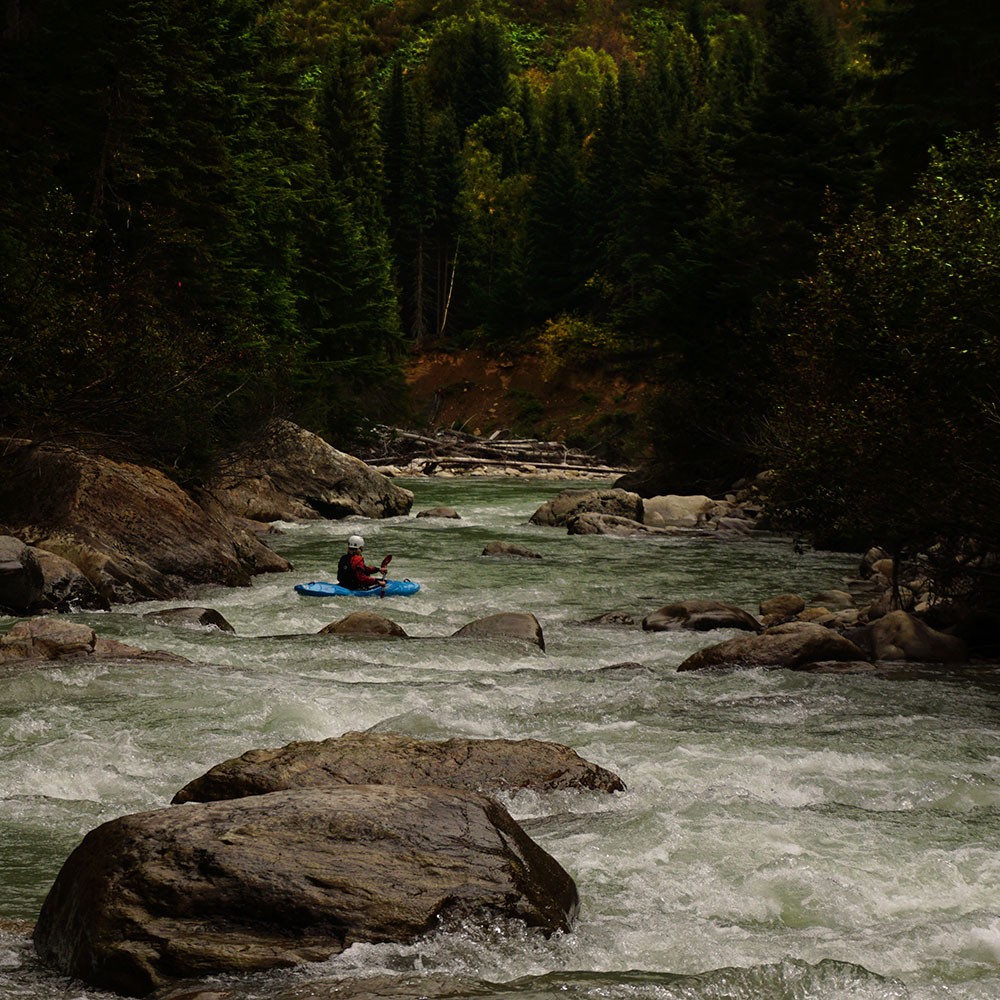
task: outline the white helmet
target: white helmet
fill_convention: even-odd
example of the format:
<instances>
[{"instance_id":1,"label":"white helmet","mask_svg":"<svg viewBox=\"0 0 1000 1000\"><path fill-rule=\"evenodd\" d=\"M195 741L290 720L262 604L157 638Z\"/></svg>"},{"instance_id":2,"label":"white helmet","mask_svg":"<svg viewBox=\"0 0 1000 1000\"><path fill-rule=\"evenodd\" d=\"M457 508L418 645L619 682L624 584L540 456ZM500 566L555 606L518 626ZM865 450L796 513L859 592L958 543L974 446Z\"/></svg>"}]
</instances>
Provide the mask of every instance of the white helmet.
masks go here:
<instances>
[{"instance_id":1,"label":"white helmet","mask_svg":"<svg viewBox=\"0 0 1000 1000\"><path fill-rule=\"evenodd\" d=\"M348 540L348 549L363 549L365 544L363 537L356 535L351 535Z\"/></svg>"}]
</instances>

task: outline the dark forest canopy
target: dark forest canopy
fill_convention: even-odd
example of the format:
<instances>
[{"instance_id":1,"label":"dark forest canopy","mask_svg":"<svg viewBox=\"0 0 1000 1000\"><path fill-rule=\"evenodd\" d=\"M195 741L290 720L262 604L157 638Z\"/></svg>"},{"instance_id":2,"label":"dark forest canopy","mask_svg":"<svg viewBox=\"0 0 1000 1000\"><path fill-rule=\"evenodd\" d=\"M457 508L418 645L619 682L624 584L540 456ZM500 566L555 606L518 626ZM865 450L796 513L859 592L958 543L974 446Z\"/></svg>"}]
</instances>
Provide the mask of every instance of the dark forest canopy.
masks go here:
<instances>
[{"instance_id":1,"label":"dark forest canopy","mask_svg":"<svg viewBox=\"0 0 1000 1000\"><path fill-rule=\"evenodd\" d=\"M406 352L430 346L528 349L654 378L662 388L649 435L673 490L719 490L735 477L782 461L826 500L786 496L788 511L834 535L835 508L871 540L898 533L936 537L945 514L916 521L899 493L911 470L885 468L892 448L843 440L848 426L873 431L872 398L907 401L907 437L932 456L947 449L951 423L971 454L994 454L997 428L996 317L976 288L996 273L989 226L995 212L1000 6L971 0L586 0L437 0L219 0L209 5L143 0L24 0L8 6L0 56L0 373L0 429L10 436L83 440L198 475L224 445L274 413L291 417L347 447L367 418L397 418ZM828 470L833 452L863 473L864 495ZM956 480L943 457L923 466L930 479ZM933 374L973 381L965 395L936 384ZM861 504L889 510L879 522L851 517ZM963 506L962 537L978 535L971 505Z\"/></svg>"}]
</instances>

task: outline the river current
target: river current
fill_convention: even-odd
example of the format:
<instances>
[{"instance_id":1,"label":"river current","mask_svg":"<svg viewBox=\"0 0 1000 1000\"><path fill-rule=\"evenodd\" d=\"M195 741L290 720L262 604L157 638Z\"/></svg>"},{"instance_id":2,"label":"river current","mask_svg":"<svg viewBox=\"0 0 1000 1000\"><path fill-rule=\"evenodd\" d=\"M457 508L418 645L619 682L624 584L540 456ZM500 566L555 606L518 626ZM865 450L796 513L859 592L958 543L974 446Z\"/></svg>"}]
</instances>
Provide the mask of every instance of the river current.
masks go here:
<instances>
[{"instance_id":1,"label":"river current","mask_svg":"<svg viewBox=\"0 0 1000 1000\"><path fill-rule=\"evenodd\" d=\"M673 600L706 596L755 611L764 597L843 587L858 559L845 554L794 550L788 539L763 535L730 543L704 538L575 537L527 523L533 510L567 485L536 480L405 480L416 495L413 512L443 504L457 508L461 520L414 517L286 525L272 544L296 565L293 573L258 577L250 589L209 588L184 602L144 604L73 616L106 637L181 654L194 664L88 662L8 670L0 675L0 997L28 1000L104 1000L111 996L41 969L30 948L30 926L62 862L89 829L125 813L166 806L177 789L215 764L250 749L371 729L422 737L534 738L562 743L623 777L626 793L516 794L503 801L529 834L570 872L581 894L581 915L572 932L547 939L516 926L473 927L400 946L359 946L317 965L213 985L236 997L426 996L674 1000L996 1000L1000 995L1000 796L998 692L966 681L815 675L782 670L677 674L676 667L691 652L735 633L664 633L580 624L608 610L641 616ZM390 576L421 582L417 596L382 600L299 598L294 582L331 578L348 533L364 533L369 562L393 553ZM499 611L532 611L542 625L547 650L447 637L468 622ZM317 637L319 628L363 607L398 621L412 640ZM232 622L237 634L155 625L143 613L180 604L210 605ZM542 554L539 560L483 558L486 541L516 541Z\"/></svg>"}]
</instances>

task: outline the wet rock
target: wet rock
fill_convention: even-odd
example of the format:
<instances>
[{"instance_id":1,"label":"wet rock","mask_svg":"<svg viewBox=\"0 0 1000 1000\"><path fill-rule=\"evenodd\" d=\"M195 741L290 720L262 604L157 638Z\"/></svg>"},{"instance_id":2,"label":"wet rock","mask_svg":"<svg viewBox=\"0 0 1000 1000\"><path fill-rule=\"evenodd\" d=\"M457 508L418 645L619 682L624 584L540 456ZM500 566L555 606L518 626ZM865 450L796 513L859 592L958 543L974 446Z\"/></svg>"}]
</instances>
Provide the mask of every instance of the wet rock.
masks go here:
<instances>
[{"instance_id":1,"label":"wet rock","mask_svg":"<svg viewBox=\"0 0 1000 1000\"><path fill-rule=\"evenodd\" d=\"M797 671L822 674L852 675L857 674L877 673L881 670L878 665L864 660L852 661L822 661L803 663L791 668Z\"/></svg>"},{"instance_id":2,"label":"wet rock","mask_svg":"<svg viewBox=\"0 0 1000 1000\"><path fill-rule=\"evenodd\" d=\"M415 517L422 518L462 519L454 508L442 506L420 511Z\"/></svg>"},{"instance_id":3,"label":"wet rock","mask_svg":"<svg viewBox=\"0 0 1000 1000\"><path fill-rule=\"evenodd\" d=\"M33 549L21 540L9 535L0 535L0 608L4 608L15 614L27 614L42 602L44 595L44 576Z\"/></svg>"},{"instance_id":4,"label":"wet rock","mask_svg":"<svg viewBox=\"0 0 1000 1000\"><path fill-rule=\"evenodd\" d=\"M122 817L93 830L66 861L43 905L34 934L35 948L42 960L60 972L100 988L138 997L185 977L248 972L324 960L359 942L406 942L464 920L518 919L545 932L568 929L579 907L574 881L495 801L474 793L436 787L411 788L372 785L276 792L234 800L178 806Z\"/></svg>"},{"instance_id":5,"label":"wet rock","mask_svg":"<svg viewBox=\"0 0 1000 1000\"><path fill-rule=\"evenodd\" d=\"M737 629L758 632L763 628L756 618L740 608L711 600L692 599L664 606L646 616L642 621L643 630L653 632L687 630L703 631L719 629Z\"/></svg>"},{"instance_id":6,"label":"wet rock","mask_svg":"<svg viewBox=\"0 0 1000 1000\"><path fill-rule=\"evenodd\" d=\"M643 517L643 503L638 494L619 489L595 490L570 489L564 491L538 508L530 518L530 523L548 526L566 526L572 516L586 513L607 514L642 523Z\"/></svg>"},{"instance_id":7,"label":"wet rock","mask_svg":"<svg viewBox=\"0 0 1000 1000\"><path fill-rule=\"evenodd\" d=\"M760 601L759 612L762 617L777 619L792 619L806 608L806 601L800 596L796 594L783 594Z\"/></svg>"},{"instance_id":8,"label":"wet rock","mask_svg":"<svg viewBox=\"0 0 1000 1000\"><path fill-rule=\"evenodd\" d=\"M921 662L955 663L967 660L967 651L964 643L960 638L935 631L918 619L901 610L890 612L871 624L868 629L871 636L873 653L876 660L903 660Z\"/></svg>"},{"instance_id":9,"label":"wet rock","mask_svg":"<svg viewBox=\"0 0 1000 1000\"><path fill-rule=\"evenodd\" d=\"M545 649L544 638L540 624L535 616L529 613L502 612L468 623L453 634L452 638L494 638L519 640L537 645L543 650Z\"/></svg>"},{"instance_id":10,"label":"wet rock","mask_svg":"<svg viewBox=\"0 0 1000 1000\"><path fill-rule=\"evenodd\" d=\"M202 607L179 607L150 612L143 615L143 619L161 625L186 627L191 628L212 628L229 633L236 633L234 628L218 610Z\"/></svg>"},{"instance_id":11,"label":"wet rock","mask_svg":"<svg viewBox=\"0 0 1000 1000\"><path fill-rule=\"evenodd\" d=\"M408 514L412 505L413 493L396 485L358 459L339 451L317 436L287 421L275 420L268 425L260 436L228 459L220 476L212 483L209 491L218 503L232 515L265 522L280 520L340 519L350 516L381 518Z\"/></svg>"},{"instance_id":12,"label":"wet rock","mask_svg":"<svg viewBox=\"0 0 1000 1000\"><path fill-rule=\"evenodd\" d=\"M797 668L810 662L865 660L864 654L853 642L831 630L817 624L792 622L772 627L757 635L738 637L695 652L677 667L679 671L701 670L716 668Z\"/></svg>"},{"instance_id":13,"label":"wet rock","mask_svg":"<svg viewBox=\"0 0 1000 1000\"><path fill-rule=\"evenodd\" d=\"M646 665L636 661L624 661L624 662L607 665L597 668L596 672L604 674L617 674L626 677L633 677L639 674L653 674L654 672Z\"/></svg>"},{"instance_id":14,"label":"wet rock","mask_svg":"<svg viewBox=\"0 0 1000 1000\"><path fill-rule=\"evenodd\" d=\"M17 622L5 635L0 636L0 664L21 661L43 661L85 659L133 659L180 663L188 662L184 658L157 651L148 651L113 640L100 638L86 625L53 618L36 618Z\"/></svg>"},{"instance_id":15,"label":"wet rock","mask_svg":"<svg viewBox=\"0 0 1000 1000\"><path fill-rule=\"evenodd\" d=\"M66 558L36 547L33 551L43 574L44 604L53 610L64 613L82 610L110 610L111 605L105 597L98 592L91 582L77 566Z\"/></svg>"},{"instance_id":16,"label":"wet rock","mask_svg":"<svg viewBox=\"0 0 1000 1000\"><path fill-rule=\"evenodd\" d=\"M487 543L480 555L487 556L510 556L522 558L541 559L542 557L539 553L519 544L501 541L492 541Z\"/></svg>"},{"instance_id":17,"label":"wet rock","mask_svg":"<svg viewBox=\"0 0 1000 1000\"><path fill-rule=\"evenodd\" d=\"M256 537L209 513L160 470L88 455L67 447L26 445L12 449L0 458L0 519L25 542L68 560L84 574L104 600L121 604L146 599L172 599L199 585L247 586L253 574L262 569L289 569L289 564L264 546Z\"/></svg>"},{"instance_id":18,"label":"wet rock","mask_svg":"<svg viewBox=\"0 0 1000 1000\"><path fill-rule=\"evenodd\" d=\"M433 785L490 793L527 789L542 792L571 789L613 792L624 790L624 784L617 775L580 757L575 751L559 744L534 740L477 739L454 738L444 741L426 741L395 733L354 732L322 741L298 741L276 749L256 749L215 766L183 787L172 800L176 803L234 798L286 789L324 787L347 784L394 784L410 786Z\"/></svg>"},{"instance_id":19,"label":"wet rock","mask_svg":"<svg viewBox=\"0 0 1000 1000\"><path fill-rule=\"evenodd\" d=\"M325 626L318 634L323 635L385 636L407 637L406 631L398 624L376 613L367 611L358 611L350 614L338 621Z\"/></svg>"},{"instance_id":20,"label":"wet rock","mask_svg":"<svg viewBox=\"0 0 1000 1000\"><path fill-rule=\"evenodd\" d=\"M610 611L583 621L579 624L603 627L633 627L637 624L635 618L629 613L622 611Z\"/></svg>"},{"instance_id":21,"label":"wet rock","mask_svg":"<svg viewBox=\"0 0 1000 1000\"><path fill-rule=\"evenodd\" d=\"M691 495L685 496L669 494L648 498L643 501L643 520L646 525L653 527L695 528L705 524L717 503L707 496L699 495Z\"/></svg>"},{"instance_id":22,"label":"wet rock","mask_svg":"<svg viewBox=\"0 0 1000 1000\"><path fill-rule=\"evenodd\" d=\"M834 589L823 591L813 596L808 603L814 606L822 606L832 611L855 609L855 600L849 592Z\"/></svg>"},{"instance_id":23,"label":"wet rock","mask_svg":"<svg viewBox=\"0 0 1000 1000\"><path fill-rule=\"evenodd\" d=\"M611 535L625 537L640 535L659 535L672 533L671 529L651 527L639 521L614 515L592 512L585 512L570 516L566 523L568 535Z\"/></svg>"}]
</instances>

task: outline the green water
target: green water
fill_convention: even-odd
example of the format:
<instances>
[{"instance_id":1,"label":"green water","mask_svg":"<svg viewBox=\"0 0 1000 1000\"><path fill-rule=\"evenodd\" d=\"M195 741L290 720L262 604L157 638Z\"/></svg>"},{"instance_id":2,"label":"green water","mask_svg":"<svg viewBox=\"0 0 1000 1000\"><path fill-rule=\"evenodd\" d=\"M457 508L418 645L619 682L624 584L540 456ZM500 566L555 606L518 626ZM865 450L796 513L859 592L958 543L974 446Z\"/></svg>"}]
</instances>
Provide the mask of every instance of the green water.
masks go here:
<instances>
[{"instance_id":1,"label":"green water","mask_svg":"<svg viewBox=\"0 0 1000 1000\"><path fill-rule=\"evenodd\" d=\"M372 728L435 739L452 736L554 739L622 775L629 790L620 796L520 794L505 802L527 831L575 877L583 903L574 932L546 940L516 927L476 928L403 946L357 946L327 963L222 986L240 998L460 995L535 997L995 1000L1000 994L1000 785L997 765L998 695L968 682L817 676L784 671L678 675L675 668L691 652L730 634L661 634L579 624L610 609L641 616L674 599L709 596L755 611L761 598L841 587L857 559L821 551L796 555L787 539L761 537L727 544L708 539L576 537L526 523L532 511L563 485L522 481L412 481L416 511L444 504L459 510L461 521L415 518L287 526L274 543L297 567L291 575L260 577L250 589L204 591L188 602L215 607L235 626L236 635L153 625L141 613L168 605L150 604L79 616L102 635L184 655L193 665L89 663L6 671L0 683L0 996L38 1000L104 996L39 969L27 940L30 924L63 860L89 829L122 813L165 806L177 789L212 765L248 749ZM370 558L393 553L392 574L421 582L419 595L382 602L299 598L292 583L331 577L347 534L362 531ZM448 638L460 625L498 611L531 611L543 626L546 651ZM401 623L412 639L353 641L316 636L318 629L362 605ZM486 559L479 553L493 539L518 542L542 554L541 560Z\"/></svg>"}]
</instances>

